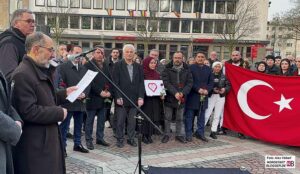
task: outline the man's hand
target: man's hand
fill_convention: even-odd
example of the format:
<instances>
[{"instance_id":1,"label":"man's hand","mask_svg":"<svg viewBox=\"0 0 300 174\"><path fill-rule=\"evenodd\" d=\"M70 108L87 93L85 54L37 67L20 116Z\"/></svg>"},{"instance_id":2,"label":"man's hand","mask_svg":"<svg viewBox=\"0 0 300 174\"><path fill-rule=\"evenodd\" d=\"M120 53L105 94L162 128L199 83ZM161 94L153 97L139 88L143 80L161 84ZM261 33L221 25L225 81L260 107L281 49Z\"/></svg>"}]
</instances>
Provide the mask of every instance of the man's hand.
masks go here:
<instances>
[{"instance_id":1,"label":"man's hand","mask_svg":"<svg viewBox=\"0 0 300 174\"><path fill-rule=\"evenodd\" d=\"M200 88L198 91L199 94L204 94L204 89Z\"/></svg>"},{"instance_id":2,"label":"man's hand","mask_svg":"<svg viewBox=\"0 0 300 174\"><path fill-rule=\"evenodd\" d=\"M219 92L219 94L224 94L226 90L224 89L226 88L221 88Z\"/></svg>"},{"instance_id":3,"label":"man's hand","mask_svg":"<svg viewBox=\"0 0 300 174\"><path fill-rule=\"evenodd\" d=\"M66 89L67 96L71 93L77 90L79 88L77 86L73 86Z\"/></svg>"},{"instance_id":4,"label":"man's hand","mask_svg":"<svg viewBox=\"0 0 300 174\"><path fill-rule=\"evenodd\" d=\"M78 97L79 98L76 98L80 100L85 98L86 97L85 93L81 93Z\"/></svg>"},{"instance_id":5,"label":"man's hand","mask_svg":"<svg viewBox=\"0 0 300 174\"><path fill-rule=\"evenodd\" d=\"M175 97L178 101L179 99L180 101L181 95L178 91L175 95Z\"/></svg>"},{"instance_id":6,"label":"man's hand","mask_svg":"<svg viewBox=\"0 0 300 174\"><path fill-rule=\"evenodd\" d=\"M101 91L100 96L104 98L106 97L106 92L105 91Z\"/></svg>"},{"instance_id":7,"label":"man's hand","mask_svg":"<svg viewBox=\"0 0 300 174\"><path fill-rule=\"evenodd\" d=\"M140 107L144 104L144 100L141 98L139 98L138 101L138 106Z\"/></svg>"},{"instance_id":8,"label":"man's hand","mask_svg":"<svg viewBox=\"0 0 300 174\"><path fill-rule=\"evenodd\" d=\"M121 106L123 105L123 100L124 99L120 98L118 99L117 100L117 104Z\"/></svg>"},{"instance_id":9,"label":"man's hand","mask_svg":"<svg viewBox=\"0 0 300 174\"><path fill-rule=\"evenodd\" d=\"M63 120L65 120L67 116L67 109L63 108L62 107L64 113L64 117Z\"/></svg>"},{"instance_id":10,"label":"man's hand","mask_svg":"<svg viewBox=\"0 0 300 174\"><path fill-rule=\"evenodd\" d=\"M203 93L204 95L208 95L208 91L205 89L204 88Z\"/></svg>"}]
</instances>

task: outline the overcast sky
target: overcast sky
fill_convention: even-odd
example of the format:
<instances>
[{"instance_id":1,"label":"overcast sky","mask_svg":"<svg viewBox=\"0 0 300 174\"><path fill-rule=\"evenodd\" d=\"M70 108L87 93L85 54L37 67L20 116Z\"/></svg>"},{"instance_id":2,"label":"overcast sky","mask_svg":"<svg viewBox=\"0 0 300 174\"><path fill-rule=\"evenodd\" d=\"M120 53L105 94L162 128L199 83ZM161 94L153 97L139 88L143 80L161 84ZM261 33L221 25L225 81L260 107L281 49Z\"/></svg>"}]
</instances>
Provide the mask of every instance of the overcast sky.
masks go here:
<instances>
[{"instance_id":1,"label":"overcast sky","mask_svg":"<svg viewBox=\"0 0 300 174\"><path fill-rule=\"evenodd\" d=\"M269 9L269 15L268 20L271 20L274 15L279 12L280 13L284 12L292 8L293 5L294 4L289 1L291 0L269 0L272 2Z\"/></svg>"}]
</instances>

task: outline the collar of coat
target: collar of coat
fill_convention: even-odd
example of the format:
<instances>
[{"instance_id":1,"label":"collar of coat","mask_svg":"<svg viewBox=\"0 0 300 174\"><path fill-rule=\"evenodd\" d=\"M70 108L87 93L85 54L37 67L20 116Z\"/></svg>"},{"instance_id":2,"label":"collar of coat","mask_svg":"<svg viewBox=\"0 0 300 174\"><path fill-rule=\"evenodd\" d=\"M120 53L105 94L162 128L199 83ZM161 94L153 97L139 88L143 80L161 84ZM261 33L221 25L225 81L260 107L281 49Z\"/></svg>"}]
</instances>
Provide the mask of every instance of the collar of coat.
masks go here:
<instances>
[{"instance_id":1,"label":"collar of coat","mask_svg":"<svg viewBox=\"0 0 300 174\"><path fill-rule=\"evenodd\" d=\"M28 64L32 66L37 75L40 80L48 80L48 79L47 75L43 73L38 65L34 62L32 58L26 55L25 55L22 61L24 64Z\"/></svg>"},{"instance_id":2,"label":"collar of coat","mask_svg":"<svg viewBox=\"0 0 300 174\"><path fill-rule=\"evenodd\" d=\"M172 61L166 65L166 68L171 69L173 68L173 61ZM188 65L187 64L183 62L183 69L188 69Z\"/></svg>"}]
</instances>

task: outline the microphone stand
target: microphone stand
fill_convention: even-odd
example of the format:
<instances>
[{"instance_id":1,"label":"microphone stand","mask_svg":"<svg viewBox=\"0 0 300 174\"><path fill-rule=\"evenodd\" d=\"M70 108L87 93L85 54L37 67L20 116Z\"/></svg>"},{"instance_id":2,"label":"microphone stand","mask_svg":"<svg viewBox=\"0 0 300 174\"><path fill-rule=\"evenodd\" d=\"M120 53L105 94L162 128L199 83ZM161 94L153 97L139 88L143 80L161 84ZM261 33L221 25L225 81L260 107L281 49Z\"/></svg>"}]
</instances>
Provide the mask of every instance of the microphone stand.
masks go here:
<instances>
[{"instance_id":1,"label":"microphone stand","mask_svg":"<svg viewBox=\"0 0 300 174\"><path fill-rule=\"evenodd\" d=\"M92 64L94 68L106 78L114 87L117 91L121 93L123 97L129 101L129 103L133 105L141 115L143 116L139 115L136 117L139 129L138 134L138 164L137 164L139 168L139 174L141 174L142 168L142 161L141 157L142 155L141 136L142 138L141 130L143 117L153 125L155 129L159 131L162 134L164 134L160 128L155 124L152 121L147 115L147 114L142 111L141 108L136 105L121 89L105 74L94 62L90 61L88 57L86 55L88 54L83 54L83 56L86 60L88 62Z\"/></svg>"}]
</instances>

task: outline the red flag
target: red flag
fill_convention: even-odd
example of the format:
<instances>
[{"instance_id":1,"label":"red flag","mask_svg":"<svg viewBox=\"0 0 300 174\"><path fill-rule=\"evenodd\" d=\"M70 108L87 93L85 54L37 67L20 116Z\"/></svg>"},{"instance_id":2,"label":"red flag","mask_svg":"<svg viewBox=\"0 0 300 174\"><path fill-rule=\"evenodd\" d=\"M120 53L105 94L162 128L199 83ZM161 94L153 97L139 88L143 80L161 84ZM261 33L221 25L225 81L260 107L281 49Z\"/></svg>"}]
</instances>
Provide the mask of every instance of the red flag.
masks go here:
<instances>
[{"instance_id":1,"label":"red flag","mask_svg":"<svg viewBox=\"0 0 300 174\"><path fill-rule=\"evenodd\" d=\"M224 114L224 127L244 134L254 138L273 143L294 146L300 146L300 78L295 76L296 77L279 76L269 75L248 70L226 63L226 75L231 83L232 87L226 98Z\"/></svg>"}]
</instances>

